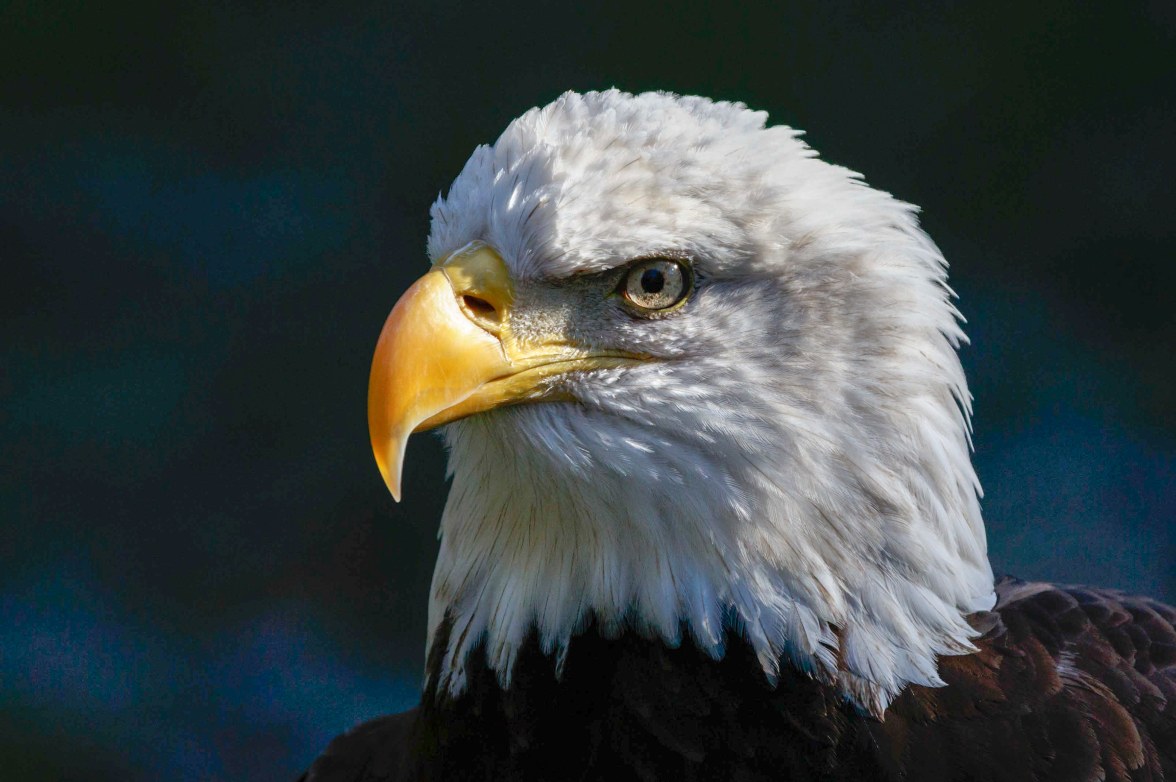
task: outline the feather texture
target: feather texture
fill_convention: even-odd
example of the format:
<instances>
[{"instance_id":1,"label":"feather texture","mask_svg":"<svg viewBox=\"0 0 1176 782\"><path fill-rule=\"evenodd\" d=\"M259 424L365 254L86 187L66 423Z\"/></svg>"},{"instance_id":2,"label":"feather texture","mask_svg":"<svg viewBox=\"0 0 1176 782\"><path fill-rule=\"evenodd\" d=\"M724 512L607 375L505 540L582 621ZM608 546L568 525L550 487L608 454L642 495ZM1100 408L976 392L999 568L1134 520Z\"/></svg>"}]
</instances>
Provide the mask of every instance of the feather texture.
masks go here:
<instances>
[{"instance_id":1,"label":"feather texture","mask_svg":"<svg viewBox=\"0 0 1176 782\"><path fill-rule=\"evenodd\" d=\"M968 439L969 394L955 348L963 338L939 251L917 225L912 207L864 185L856 174L820 160L792 128L766 126L767 115L733 104L655 93L634 96L614 91L566 96L513 122L493 146L479 148L434 210L429 251L434 260L478 240L500 251L517 286L510 328L519 339L550 330L574 336L577 343L649 355L644 366L565 376L555 381L576 403L524 405L476 416L447 426L453 484L443 517L430 611L432 629L447 615L454 623L438 673L453 694L465 687L465 661L484 637L489 663L507 684L524 637L536 628L542 648L559 650L591 615L607 635L631 625L674 646L685 637L712 656L722 655L728 618L737 623L768 677L778 676L780 660L831 681L866 708L879 713L907 683L937 684L936 659L973 650L965 614L993 605L992 580ZM687 258L699 279L692 299L670 317L639 320L614 305L594 281L637 258L655 255Z\"/></svg>"}]
</instances>

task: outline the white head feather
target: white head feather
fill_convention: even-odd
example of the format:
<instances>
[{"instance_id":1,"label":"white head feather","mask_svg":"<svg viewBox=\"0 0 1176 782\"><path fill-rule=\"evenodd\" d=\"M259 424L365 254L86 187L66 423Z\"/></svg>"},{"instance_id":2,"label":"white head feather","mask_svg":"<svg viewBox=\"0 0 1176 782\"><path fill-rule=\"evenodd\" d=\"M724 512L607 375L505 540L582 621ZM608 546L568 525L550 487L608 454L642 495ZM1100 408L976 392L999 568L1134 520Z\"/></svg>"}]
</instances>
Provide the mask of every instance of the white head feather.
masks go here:
<instances>
[{"instance_id":1,"label":"white head feather","mask_svg":"<svg viewBox=\"0 0 1176 782\"><path fill-rule=\"evenodd\" d=\"M529 317L558 321L581 335L661 358L636 367L570 376L560 381L580 401L512 406L447 426L453 484L441 525L441 548L433 582L430 637L445 615L454 623L439 675L453 693L463 689L466 655L482 641L504 684L509 685L514 655L532 629L557 660L590 618L609 633L628 628L676 645L685 626L692 642L720 657L726 629L735 628L753 645L769 679L786 663L833 683L858 704L879 713L907 683L938 685L937 656L972 651L966 614L993 606L994 595L968 435L969 393L955 349L963 339L940 251L918 227L913 208L865 185L857 174L822 161L788 127L765 127L767 115L735 104L655 93L634 96L615 91L569 94L514 121L493 146L480 146L433 212L429 252L435 260L473 241L487 242L503 255L524 301L544 302ZM701 281L689 304L671 318L602 324L599 336L559 291L572 275L609 269L640 257L669 254L690 258Z\"/></svg>"}]
</instances>

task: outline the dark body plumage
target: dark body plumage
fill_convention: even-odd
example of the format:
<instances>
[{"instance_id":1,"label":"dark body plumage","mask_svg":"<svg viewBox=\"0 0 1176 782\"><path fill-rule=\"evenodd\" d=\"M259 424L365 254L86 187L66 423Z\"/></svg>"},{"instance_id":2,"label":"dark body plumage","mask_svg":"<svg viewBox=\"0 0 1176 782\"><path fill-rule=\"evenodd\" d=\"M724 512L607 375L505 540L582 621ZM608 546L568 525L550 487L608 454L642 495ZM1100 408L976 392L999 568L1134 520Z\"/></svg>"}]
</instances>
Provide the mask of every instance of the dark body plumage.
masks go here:
<instances>
[{"instance_id":1,"label":"dark body plumage","mask_svg":"<svg viewBox=\"0 0 1176 782\"><path fill-rule=\"evenodd\" d=\"M366 723L334 741L303 778L308 782L350 782L385 780L846 780L1053 782L1176 780L1176 609L1148 599L1077 587L1063 587L1006 579L999 583L996 610L971 617L983 634L978 654L940 659L945 688L909 687L891 705L882 721L866 716L831 689L798 672L785 672L775 689L767 684L750 647L733 635L723 660L713 661L687 642L675 649L633 636L605 640L591 628L572 642L561 679L555 678L553 662L531 641L520 655L511 688L504 691L478 655L470 662L468 690L456 699L439 696L431 685L416 710Z\"/></svg>"}]
</instances>

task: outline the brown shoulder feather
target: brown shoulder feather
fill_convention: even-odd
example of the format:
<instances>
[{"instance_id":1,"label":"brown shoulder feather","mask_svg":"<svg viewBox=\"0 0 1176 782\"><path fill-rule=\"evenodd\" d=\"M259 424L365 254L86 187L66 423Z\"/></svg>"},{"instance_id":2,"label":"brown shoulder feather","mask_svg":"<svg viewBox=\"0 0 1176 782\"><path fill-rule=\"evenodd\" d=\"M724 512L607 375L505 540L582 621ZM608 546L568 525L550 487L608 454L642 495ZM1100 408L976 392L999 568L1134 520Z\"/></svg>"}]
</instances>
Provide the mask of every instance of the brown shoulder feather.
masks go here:
<instances>
[{"instance_id":1,"label":"brown shoulder feather","mask_svg":"<svg viewBox=\"0 0 1176 782\"><path fill-rule=\"evenodd\" d=\"M874 732L910 780L976 779L1074 782L1095 781L1176 780L1176 610L1152 600L1109 591L1002 579L997 585L998 605L985 621L999 620L978 643L978 654L941 659L939 672L948 685L942 688L911 687L892 706Z\"/></svg>"},{"instance_id":2,"label":"brown shoulder feather","mask_svg":"<svg viewBox=\"0 0 1176 782\"><path fill-rule=\"evenodd\" d=\"M418 712L416 708L402 713L383 717L363 723L333 740L322 754L300 778L298 782L391 782L405 778L406 768L411 743L410 736Z\"/></svg>"}]
</instances>

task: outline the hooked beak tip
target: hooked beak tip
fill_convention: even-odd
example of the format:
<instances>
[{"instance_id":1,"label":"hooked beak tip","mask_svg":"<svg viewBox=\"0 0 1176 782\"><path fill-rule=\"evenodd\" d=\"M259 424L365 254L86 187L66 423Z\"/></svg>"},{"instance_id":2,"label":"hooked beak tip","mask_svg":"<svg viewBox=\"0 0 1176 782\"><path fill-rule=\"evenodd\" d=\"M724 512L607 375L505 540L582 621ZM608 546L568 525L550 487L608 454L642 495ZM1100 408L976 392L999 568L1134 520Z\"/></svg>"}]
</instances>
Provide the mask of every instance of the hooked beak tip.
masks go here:
<instances>
[{"instance_id":1,"label":"hooked beak tip","mask_svg":"<svg viewBox=\"0 0 1176 782\"><path fill-rule=\"evenodd\" d=\"M381 444L373 443L373 450L376 456L377 465L387 487L394 500L399 503L402 497L401 486L401 481L403 462L403 455L406 443L402 437L401 442L384 444L380 448Z\"/></svg>"}]
</instances>

